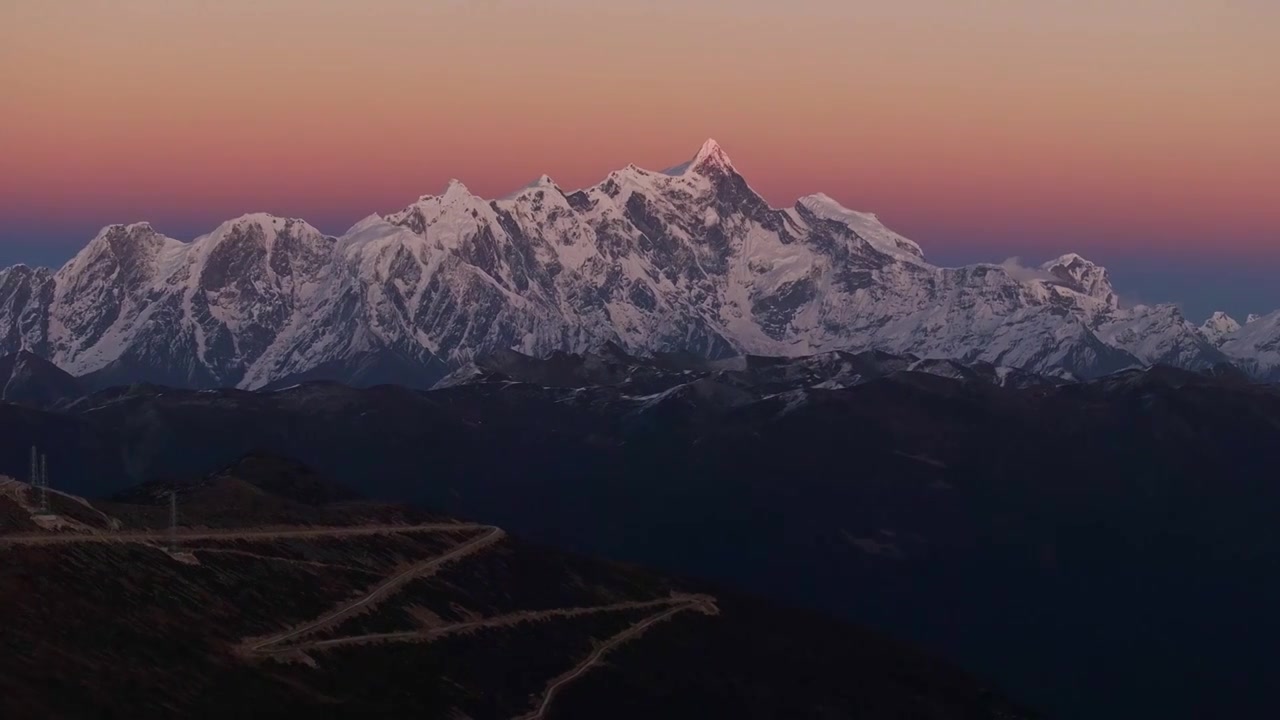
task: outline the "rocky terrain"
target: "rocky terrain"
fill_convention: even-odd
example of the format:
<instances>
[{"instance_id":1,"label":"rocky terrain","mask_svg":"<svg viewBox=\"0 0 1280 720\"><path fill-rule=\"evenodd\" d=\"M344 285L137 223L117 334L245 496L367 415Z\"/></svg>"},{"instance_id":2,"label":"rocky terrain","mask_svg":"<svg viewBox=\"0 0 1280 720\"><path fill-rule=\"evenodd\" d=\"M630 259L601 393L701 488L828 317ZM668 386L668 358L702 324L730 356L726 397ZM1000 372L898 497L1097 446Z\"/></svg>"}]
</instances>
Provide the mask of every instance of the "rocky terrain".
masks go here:
<instances>
[{"instance_id":1,"label":"rocky terrain","mask_svg":"<svg viewBox=\"0 0 1280 720\"><path fill-rule=\"evenodd\" d=\"M387 382L425 388L470 360L510 349L539 357L555 351L586 352L611 342L634 354L677 351L712 359L744 354L787 356L877 350L926 358L1012 367L1039 374L1092 378L1133 366L1168 364L1196 371L1229 360L1261 378L1278 377L1280 330L1276 314L1242 326L1224 317L1197 328L1174 305L1123 307L1105 269L1072 253L1030 269L1003 263L943 269L928 262L920 246L885 227L873 214L851 211L824 194L805 197L789 208L769 208L714 141L708 141L690 162L658 173L628 165L589 189L565 190L544 176L505 199L482 200L457 181L395 213L370 215L339 237L327 236L302 220L249 213L187 243L165 236L147 223L108 226L57 272L20 266L0 270L0 355L25 350L49 359L93 388L139 382L191 388L284 386L307 380L335 380L363 387Z\"/></svg>"},{"instance_id":2,"label":"rocky terrain","mask_svg":"<svg viewBox=\"0 0 1280 720\"><path fill-rule=\"evenodd\" d=\"M281 714L334 717L600 718L705 717L709 709L734 717L1031 718L962 672L872 633L817 616L629 567L566 554L509 537L503 530L360 500L296 463L254 454L195 482L152 482L99 502L55 492L48 513L38 512L36 492L24 483L0 479L0 709L6 717L260 716ZM178 526L169 529L170 492L177 494Z\"/></svg>"}]
</instances>

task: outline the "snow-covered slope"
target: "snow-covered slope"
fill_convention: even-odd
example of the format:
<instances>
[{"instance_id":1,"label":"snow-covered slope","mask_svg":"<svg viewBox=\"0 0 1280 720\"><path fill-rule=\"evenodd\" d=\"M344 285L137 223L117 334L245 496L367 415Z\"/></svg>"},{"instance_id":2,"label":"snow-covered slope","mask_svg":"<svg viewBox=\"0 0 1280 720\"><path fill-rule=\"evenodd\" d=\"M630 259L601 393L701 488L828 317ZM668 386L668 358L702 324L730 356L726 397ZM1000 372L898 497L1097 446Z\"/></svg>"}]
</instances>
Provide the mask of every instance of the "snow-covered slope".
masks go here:
<instances>
[{"instance_id":1,"label":"snow-covered slope","mask_svg":"<svg viewBox=\"0 0 1280 720\"><path fill-rule=\"evenodd\" d=\"M146 223L105 228L93 241L54 276L56 288L50 314L48 357L75 375L92 375L98 383L146 380L181 385L235 385L287 329L330 269L334 241L303 222L256 213L228 221L209 234L187 243L163 236Z\"/></svg>"},{"instance_id":2,"label":"snow-covered slope","mask_svg":"<svg viewBox=\"0 0 1280 720\"><path fill-rule=\"evenodd\" d=\"M1205 338L1217 347L1221 347L1226 341L1228 337L1241 329L1240 323L1226 313L1220 311L1215 313L1203 323L1200 329Z\"/></svg>"},{"instance_id":3,"label":"snow-covered slope","mask_svg":"<svg viewBox=\"0 0 1280 720\"><path fill-rule=\"evenodd\" d=\"M1258 378L1274 382L1280 382L1280 310L1265 316L1250 316L1248 322L1222 339L1222 350L1248 372Z\"/></svg>"},{"instance_id":4,"label":"snow-covered slope","mask_svg":"<svg viewBox=\"0 0 1280 720\"><path fill-rule=\"evenodd\" d=\"M1049 373L1091 376L1156 361L1201 368L1225 359L1217 345L1170 306L1122 308L1105 270L1074 254L1057 258L1029 276L995 264L943 269L929 263L918 245L887 228L874 215L849 210L825 194L810 195L789 208L771 208L748 184L719 145L709 140L689 162L658 173L628 165L591 188L567 192L545 175L502 200L480 199L457 181L393 214L368 216L340 238L329 238L300 220L247 214L188 244L162 236L146 224L108 227L56 275L16 266L0 274L0 353L29 349L98 384L144 380L182 385L263 387L294 378L362 376L426 386L474 358L509 349L532 355L584 350L612 342L630 352L682 351L713 359L744 353L791 356L874 349Z\"/></svg>"}]
</instances>

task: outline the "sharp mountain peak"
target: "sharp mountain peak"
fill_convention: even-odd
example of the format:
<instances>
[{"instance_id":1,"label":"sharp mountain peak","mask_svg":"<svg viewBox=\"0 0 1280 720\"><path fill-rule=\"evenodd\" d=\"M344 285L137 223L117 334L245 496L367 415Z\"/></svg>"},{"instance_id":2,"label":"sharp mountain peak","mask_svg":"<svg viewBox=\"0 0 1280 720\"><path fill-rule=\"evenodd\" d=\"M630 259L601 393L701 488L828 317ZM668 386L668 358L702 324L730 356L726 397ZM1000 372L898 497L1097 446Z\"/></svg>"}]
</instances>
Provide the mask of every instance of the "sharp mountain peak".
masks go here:
<instances>
[{"instance_id":1,"label":"sharp mountain peak","mask_svg":"<svg viewBox=\"0 0 1280 720\"><path fill-rule=\"evenodd\" d=\"M27 347L75 373L105 381L260 387L298 376L348 380L375 374L422 386L475 357L510 348L533 356L613 344L629 352L679 351L712 358L734 355L803 355L840 350L880 350L1087 377L1137 365L1161 362L1196 369L1236 358L1260 378L1280 370L1280 358L1267 335L1276 323L1252 324L1248 343L1212 336L1165 306L1121 309L1106 269L1072 252L1023 274L996 264L946 269L929 263L918 245L887 227L873 214L851 210L823 192L802 198L791 208L772 208L738 175L720 144L708 139L689 162L660 173L629 166L594 186L566 194L522 191L502 200L479 199L459 180L395 213L367 216L339 239L325 236L301 220L257 212L239 217L189 244L159 234L149 224L110 225L55 276L56 288L16 269L0 271L0 354ZM263 243L254 231L230 235L228 228L262 227ZM544 174L531 187L554 188Z\"/></svg>"}]
</instances>

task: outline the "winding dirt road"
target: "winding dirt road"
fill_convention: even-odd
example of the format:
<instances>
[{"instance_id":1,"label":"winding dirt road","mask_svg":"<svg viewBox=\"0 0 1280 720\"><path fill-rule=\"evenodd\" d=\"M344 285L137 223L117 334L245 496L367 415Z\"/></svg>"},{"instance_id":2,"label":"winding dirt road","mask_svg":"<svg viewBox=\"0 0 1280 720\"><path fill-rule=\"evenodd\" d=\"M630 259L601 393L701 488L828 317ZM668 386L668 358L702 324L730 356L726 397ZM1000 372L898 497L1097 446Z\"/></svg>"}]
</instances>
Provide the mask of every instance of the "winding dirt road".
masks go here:
<instances>
[{"instance_id":1,"label":"winding dirt road","mask_svg":"<svg viewBox=\"0 0 1280 720\"><path fill-rule=\"evenodd\" d=\"M643 601L626 601L606 605L523 611L423 629L296 642L306 636L333 626L391 596L413 580L430 576L442 567L488 548L505 537L504 531L494 526L464 523L433 523L414 525L294 527L266 529L179 530L175 536L166 531L124 532L97 530L91 532L0 534L0 548L31 545L67 545L79 543L133 543L166 544L175 537L178 542L209 540L267 540L295 538L350 537L414 533L478 533L440 555L422 560L374 584L358 598L344 603L315 619L264 638L248 638L239 645L241 655L265 657L345 646L389 642L429 642L437 638L480 628L509 626L552 619L648 608L663 608L605 640L571 669L549 681L534 709L516 720L543 720L560 690L589 673L613 650L681 612L695 610L712 616L718 613L714 596L676 593L666 598ZM264 555L230 548L190 547L188 552L228 553L334 569L367 571L319 562ZM6 482L0 482L0 488L11 491Z\"/></svg>"},{"instance_id":2,"label":"winding dirt road","mask_svg":"<svg viewBox=\"0 0 1280 720\"><path fill-rule=\"evenodd\" d=\"M682 594L676 594L671 597L647 601L627 601L605 605L516 612L502 615L417 630L369 634L326 639L261 650L262 653L280 654L298 651L312 651L352 645L373 644L383 642L429 642L437 638L481 628L506 627L543 620L576 617L588 615L654 607L686 606L714 601L711 597Z\"/></svg>"},{"instance_id":3,"label":"winding dirt road","mask_svg":"<svg viewBox=\"0 0 1280 720\"><path fill-rule=\"evenodd\" d=\"M104 543L146 543L155 542L166 543L174 536L180 542L194 540L256 540L290 538L329 537L346 537L421 532L459 532L479 530L496 530L492 526L460 523L437 523L414 525L342 526L251 530L235 529L198 531L182 530L172 537L167 531L39 534L32 533L0 535L0 546L13 545L57 545L89 542Z\"/></svg>"},{"instance_id":4,"label":"winding dirt road","mask_svg":"<svg viewBox=\"0 0 1280 720\"><path fill-rule=\"evenodd\" d=\"M691 596L690 600L657 614L651 616L635 624L610 638L572 669L549 683L537 708L524 715L520 716L515 720L543 720L557 693L567 685L583 676L602 660L604 656L622 644L637 637L654 625L664 621L685 610L698 609L708 614L716 614L714 599L707 596Z\"/></svg>"},{"instance_id":5,"label":"winding dirt road","mask_svg":"<svg viewBox=\"0 0 1280 720\"><path fill-rule=\"evenodd\" d=\"M429 576L444 565L478 551L502 539L506 534L498 527L478 526L488 531L455 547L443 554L417 563L402 571L381 581L360 598L340 606L323 616L300 626L257 641L250 641L244 649L251 654L268 654L271 648L285 644L290 640L307 635L335 624L357 612L374 604L398 591L400 587L415 579Z\"/></svg>"},{"instance_id":6,"label":"winding dirt road","mask_svg":"<svg viewBox=\"0 0 1280 720\"><path fill-rule=\"evenodd\" d=\"M212 554L231 555L239 557L247 557L261 560L291 564L307 567L361 573L369 575L382 576L381 572L368 568L286 557L262 554L232 549L204 547L183 548L183 552L194 554Z\"/></svg>"}]
</instances>

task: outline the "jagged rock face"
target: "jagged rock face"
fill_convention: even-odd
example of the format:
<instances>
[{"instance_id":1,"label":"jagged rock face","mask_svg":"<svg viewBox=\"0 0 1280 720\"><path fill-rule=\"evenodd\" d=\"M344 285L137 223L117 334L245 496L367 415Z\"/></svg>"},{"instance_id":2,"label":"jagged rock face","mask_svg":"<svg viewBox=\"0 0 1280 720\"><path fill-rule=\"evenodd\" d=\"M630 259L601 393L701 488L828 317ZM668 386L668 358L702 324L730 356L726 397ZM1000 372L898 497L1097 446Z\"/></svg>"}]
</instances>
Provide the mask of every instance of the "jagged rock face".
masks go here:
<instances>
[{"instance_id":1,"label":"jagged rock face","mask_svg":"<svg viewBox=\"0 0 1280 720\"><path fill-rule=\"evenodd\" d=\"M367 218L336 240L299 221L250 214L188 244L166 238L145 224L109 227L53 278L40 281L36 271L13 267L0 277L0 336L6 350L33 349L78 375L93 374L95 384L142 380L184 385L261 387L296 377L347 379L352 367L380 368L374 375L424 387L471 359L510 349L537 356L614 344L630 352L682 351L711 359L739 354L788 355L871 349L1023 368L1031 372L1091 376L1153 361L1205 368L1227 359L1205 335L1170 307L1121 308L1105 270L1074 254L1051 261L1030 279L991 264L949 269L929 265L918 245L883 226L874 215L850 211L825 195L808 196L789 209L773 209L750 187L718 145L709 141L689 163L659 173L628 166L591 188L566 193L546 176L500 201L478 198L454 180L441 195L425 196L400 212Z\"/></svg>"},{"instance_id":2,"label":"jagged rock face","mask_svg":"<svg viewBox=\"0 0 1280 720\"><path fill-rule=\"evenodd\" d=\"M97 370L129 352L137 353L147 345L162 342L177 353L186 349L168 337L153 339L164 333L164 323L177 314L167 301L161 285L161 268L186 247L182 243L159 234L147 223L116 225L104 229L74 258L55 275L55 301L51 309L50 359L73 374L80 375Z\"/></svg>"},{"instance_id":3,"label":"jagged rock face","mask_svg":"<svg viewBox=\"0 0 1280 720\"><path fill-rule=\"evenodd\" d=\"M1110 282L1109 275L1105 268L1096 265L1075 254L1068 254L1044 265L1043 269L1052 277L1074 291L1096 300L1104 307L1115 309L1120 307L1118 296Z\"/></svg>"},{"instance_id":4,"label":"jagged rock face","mask_svg":"<svg viewBox=\"0 0 1280 720\"><path fill-rule=\"evenodd\" d=\"M1214 313L1201 327L1201 332L1210 343L1219 348L1225 343L1228 337L1241 329L1240 323L1226 313L1218 311Z\"/></svg>"},{"instance_id":5,"label":"jagged rock face","mask_svg":"<svg viewBox=\"0 0 1280 720\"><path fill-rule=\"evenodd\" d=\"M304 223L276 218L262 218L225 225L206 239L188 263L186 288L182 296L191 308L200 359L217 377L236 382L281 338L327 272L335 242Z\"/></svg>"},{"instance_id":6,"label":"jagged rock face","mask_svg":"<svg viewBox=\"0 0 1280 720\"><path fill-rule=\"evenodd\" d=\"M1222 343L1222 350L1229 356L1238 359L1245 370L1258 378L1273 382L1280 382L1280 310L1265 316L1250 316L1249 321L1235 331L1225 336Z\"/></svg>"},{"instance_id":7,"label":"jagged rock face","mask_svg":"<svg viewBox=\"0 0 1280 720\"><path fill-rule=\"evenodd\" d=\"M27 349L40 355L48 355L49 310L53 303L55 286L52 272L43 268L33 269L23 265L0 269L0 354L5 355Z\"/></svg>"},{"instance_id":8,"label":"jagged rock face","mask_svg":"<svg viewBox=\"0 0 1280 720\"><path fill-rule=\"evenodd\" d=\"M238 384L246 372L289 327L330 266L334 241L302 222L263 215L249 215L223 224L215 231L188 244L163 236L146 224L108 227L56 275L57 294L51 313L54 327L49 355L57 364L79 375L93 375L96 384L143 381L200 386Z\"/></svg>"},{"instance_id":9,"label":"jagged rock face","mask_svg":"<svg viewBox=\"0 0 1280 720\"><path fill-rule=\"evenodd\" d=\"M1148 364L1163 364L1193 370L1204 370L1228 361L1227 357L1195 326L1184 318L1176 306L1165 305L1153 307L1141 306L1127 310L1113 310L1096 316L1090 327L1101 340L1109 345L1126 350Z\"/></svg>"}]
</instances>

